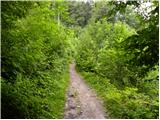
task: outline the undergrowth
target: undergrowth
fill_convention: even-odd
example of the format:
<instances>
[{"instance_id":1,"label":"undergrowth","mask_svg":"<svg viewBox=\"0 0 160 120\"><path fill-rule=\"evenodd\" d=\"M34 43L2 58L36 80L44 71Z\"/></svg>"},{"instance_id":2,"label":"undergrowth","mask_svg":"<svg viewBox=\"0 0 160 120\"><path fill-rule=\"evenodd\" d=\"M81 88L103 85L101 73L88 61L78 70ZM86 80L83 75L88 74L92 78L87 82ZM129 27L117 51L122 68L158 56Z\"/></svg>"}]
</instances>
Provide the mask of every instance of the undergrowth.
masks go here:
<instances>
[{"instance_id":1,"label":"undergrowth","mask_svg":"<svg viewBox=\"0 0 160 120\"><path fill-rule=\"evenodd\" d=\"M90 72L80 72L80 73L91 87L95 89L98 94L102 99L104 102L105 109L110 118L116 118L135 119L146 118L144 119L154 118L156 119L158 115L158 111L159 107L158 98L156 99L144 94L145 93L140 93L138 92L138 88L130 87L126 87L122 90L117 89L113 84L111 84L109 79L102 77Z\"/></svg>"},{"instance_id":2,"label":"undergrowth","mask_svg":"<svg viewBox=\"0 0 160 120\"><path fill-rule=\"evenodd\" d=\"M38 119L47 118L51 119L56 118L63 118L64 109L65 101L65 95L68 84L69 76L69 74L67 70L65 73L55 77L55 75L51 72L47 72L42 75L44 77L33 78L31 79L25 78L19 74L19 75L16 80L16 82L13 86L11 83L7 83L6 81L2 79L1 84L2 82L2 107L2 118L40 118Z\"/></svg>"}]
</instances>

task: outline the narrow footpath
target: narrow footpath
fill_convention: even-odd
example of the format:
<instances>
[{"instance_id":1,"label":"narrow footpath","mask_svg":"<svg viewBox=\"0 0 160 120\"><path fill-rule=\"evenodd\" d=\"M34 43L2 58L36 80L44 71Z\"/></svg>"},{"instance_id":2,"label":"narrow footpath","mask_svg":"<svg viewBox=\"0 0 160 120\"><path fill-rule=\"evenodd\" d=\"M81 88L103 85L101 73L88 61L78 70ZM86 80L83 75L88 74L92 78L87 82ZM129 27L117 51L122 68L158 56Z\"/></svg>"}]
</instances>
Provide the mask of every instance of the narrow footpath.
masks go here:
<instances>
[{"instance_id":1,"label":"narrow footpath","mask_svg":"<svg viewBox=\"0 0 160 120\"><path fill-rule=\"evenodd\" d=\"M75 64L71 64L70 67L70 85L69 89L67 93L67 99L65 108L64 119L105 119L106 117L104 110L102 106L102 102L97 96L94 91L89 88L81 77L76 71L75 68Z\"/></svg>"}]
</instances>

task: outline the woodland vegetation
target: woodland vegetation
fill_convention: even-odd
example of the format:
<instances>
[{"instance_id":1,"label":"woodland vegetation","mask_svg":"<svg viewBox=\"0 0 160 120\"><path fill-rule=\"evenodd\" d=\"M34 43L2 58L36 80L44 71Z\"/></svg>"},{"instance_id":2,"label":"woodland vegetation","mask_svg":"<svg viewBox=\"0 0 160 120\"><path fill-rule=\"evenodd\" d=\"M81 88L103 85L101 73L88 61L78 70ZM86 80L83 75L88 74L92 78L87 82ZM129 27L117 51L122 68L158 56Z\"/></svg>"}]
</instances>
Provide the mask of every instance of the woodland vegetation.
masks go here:
<instances>
[{"instance_id":1,"label":"woodland vegetation","mask_svg":"<svg viewBox=\"0 0 160 120\"><path fill-rule=\"evenodd\" d=\"M56 1L39 2L35 1L1 1L1 8L1 68L1 118L8 118L63 118L65 101L65 95L69 82L69 63L73 61L76 63L76 68L90 86L95 89L104 102L106 111L110 118L137 118L159 119L159 76L158 71L159 51L158 47L159 33L159 5L158 1L149 2L144 0L136 1L100 1L94 2L90 0L86 2L66 1Z\"/></svg>"}]
</instances>

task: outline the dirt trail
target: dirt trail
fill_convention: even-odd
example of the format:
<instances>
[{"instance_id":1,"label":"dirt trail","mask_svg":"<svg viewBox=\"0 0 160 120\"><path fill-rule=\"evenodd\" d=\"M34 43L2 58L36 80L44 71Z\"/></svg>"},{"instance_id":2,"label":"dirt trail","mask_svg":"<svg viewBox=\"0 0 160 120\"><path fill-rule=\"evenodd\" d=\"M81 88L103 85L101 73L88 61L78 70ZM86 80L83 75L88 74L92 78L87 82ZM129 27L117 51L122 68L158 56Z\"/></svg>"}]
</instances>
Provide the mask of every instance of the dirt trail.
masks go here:
<instances>
[{"instance_id":1,"label":"dirt trail","mask_svg":"<svg viewBox=\"0 0 160 120\"><path fill-rule=\"evenodd\" d=\"M77 74L75 70L75 66L76 65L72 64L70 66L70 86L67 95L67 100L65 110L64 118L67 119L105 119L105 114L102 105L101 106L102 102L96 97L96 94L87 86L78 73Z\"/></svg>"}]
</instances>

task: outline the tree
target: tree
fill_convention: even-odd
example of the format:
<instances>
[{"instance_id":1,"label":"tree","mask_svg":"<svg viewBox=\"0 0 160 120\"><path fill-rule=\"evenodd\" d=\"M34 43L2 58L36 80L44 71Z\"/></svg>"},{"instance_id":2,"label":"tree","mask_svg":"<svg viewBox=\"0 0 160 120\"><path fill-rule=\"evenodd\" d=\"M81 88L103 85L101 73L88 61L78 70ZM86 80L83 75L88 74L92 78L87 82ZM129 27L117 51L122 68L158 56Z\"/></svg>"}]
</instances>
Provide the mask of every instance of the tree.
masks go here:
<instances>
[{"instance_id":1,"label":"tree","mask_svg":"<svg viewBox=\"0 0 160 120\"><path fill-rule=\"evenodd\" d=\"M158 46L159 34L159 24L158 26L159 11L158 13L159 6L157 1L153 1L155 2L152 2L150 8L152 8L152 10L147 14L147 18L146 16L143 16L143 18L141 22L143 22L145 23L141 29L137 31L137 34L130 37L125 40L123 44L124 48L125 49L127 54L134 54L134 57L128 61L134 65L138 66L142 66L144 67L144 71L140 74L142 74L142 76L146 74L150 69L154 68L154 66L158 64L159 54Z\"/></svg>"},{"instance_id":2,"label":"tree","mask_svg":"<svg viewBox=\"0 0 160 120\"><path fill-rule=\"evenodd\" d=\"M71 19L70 23L67 23L71 26L73 26L78 27L76 26L85 27L83 26L87 25L89 18L90 20L91 14L91 10L92 8L90 3L86 2L87 3L81 2L76 2L72 1L71 3L70 1L68 8L69 8L68 11L69 15Z\"/></svg>"}]
</instances>

